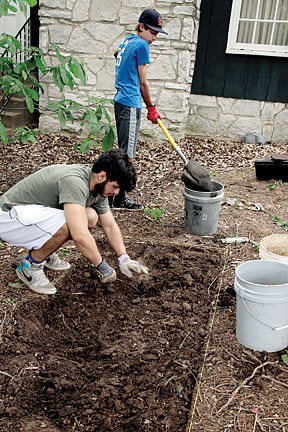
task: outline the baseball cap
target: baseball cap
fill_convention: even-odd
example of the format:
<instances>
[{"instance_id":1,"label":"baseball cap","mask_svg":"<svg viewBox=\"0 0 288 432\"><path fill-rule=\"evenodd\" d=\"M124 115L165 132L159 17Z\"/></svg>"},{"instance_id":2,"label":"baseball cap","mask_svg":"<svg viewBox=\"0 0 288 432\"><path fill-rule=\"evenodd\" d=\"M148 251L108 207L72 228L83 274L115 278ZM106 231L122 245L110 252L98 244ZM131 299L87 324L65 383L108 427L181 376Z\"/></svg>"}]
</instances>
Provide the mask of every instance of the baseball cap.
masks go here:
<instances>
[{"instance_id":1,"label":"baseball cap","mask_svg":"<svg viewBox=\"0 0 288 432\"><path fill-rule=\"evenodd\" d=\"M160 33L169 34L163 30L162 27L163 20L159 12L154 9L145 9L141 14L138 20L138 22L144 24L149 28Z\"/></svg>"}]
</instances>

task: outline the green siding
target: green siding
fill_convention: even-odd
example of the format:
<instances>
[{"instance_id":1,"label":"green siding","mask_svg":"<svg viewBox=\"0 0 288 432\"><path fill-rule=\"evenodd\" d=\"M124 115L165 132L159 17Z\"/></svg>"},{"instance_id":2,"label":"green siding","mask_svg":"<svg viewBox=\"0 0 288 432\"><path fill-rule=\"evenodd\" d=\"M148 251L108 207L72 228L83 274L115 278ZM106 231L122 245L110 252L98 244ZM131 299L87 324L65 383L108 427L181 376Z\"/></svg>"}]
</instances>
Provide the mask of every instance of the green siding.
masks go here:
<instances>
[{"instance_id":1,"label":"green siding","mask_svg":"<svg viewBox=\"0 0 288 432\"><path fill-rule=\"evenodd\" d=\"M229 54L225 54L227 40L232 0L202 0L195 68L194 72L191 93L198 94L256 100L279 102L288 102L288 58Z\"/></svg>"}]
</instances>

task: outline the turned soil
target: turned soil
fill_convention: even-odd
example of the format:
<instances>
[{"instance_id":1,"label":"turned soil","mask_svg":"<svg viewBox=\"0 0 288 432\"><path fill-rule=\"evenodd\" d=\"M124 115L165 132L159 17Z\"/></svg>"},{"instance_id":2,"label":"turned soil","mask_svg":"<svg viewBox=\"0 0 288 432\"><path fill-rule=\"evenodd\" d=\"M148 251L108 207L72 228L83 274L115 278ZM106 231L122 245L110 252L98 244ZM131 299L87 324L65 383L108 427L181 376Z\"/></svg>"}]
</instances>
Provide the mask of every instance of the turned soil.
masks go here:
<instances>
[{"instance_id":1,"label":"turned soil","mask_svg":"<svg viewBox=\"0 0 288 432\"><path fill-rule=\"evenodd\" d=\"M128 279L118 272L117 282L105 288L99 283L89 263L80 255L71 241L58 252L72 264L67 272L46 272L57 288L55 296L41 296L30 291L16 278L15 269L24 250L1 242L0 309L0 432L72 431L161 432L288 431L287 406L288 387L287 368L281 357L286 351L271 353L249 350L238 343L235 334L235 296L233 285L236 267L242 262L259 258L259 240L271 233L285 233L286 224L276 225L273 216L284 222L287 217L287 183L278 183L273 180L260 181L255 178L254 160L276 153L285 153L287 145L255 145L207 140L186 139L179 143L184 152L208 168L216 181L223 184L225 193L221 208L217 232L210 236L197 236L185 231L182 173L182 162L168 143L139 142L137 169L139 176L137 187L131 195L146 206L143 212L114 212L130 256L149 266L149 274ZM41 135L36 145L11 144L2 148L0 189L1 193L37 168L56 163L92 163L100 151L95 149L84 156L74 150L75 138ZM116 268L115 257L107 244L101 228L97 227L93 232L103 257ZM221 239L234 236L248 237L248 243L224 244Z\"/></svg>"}]
</instances>

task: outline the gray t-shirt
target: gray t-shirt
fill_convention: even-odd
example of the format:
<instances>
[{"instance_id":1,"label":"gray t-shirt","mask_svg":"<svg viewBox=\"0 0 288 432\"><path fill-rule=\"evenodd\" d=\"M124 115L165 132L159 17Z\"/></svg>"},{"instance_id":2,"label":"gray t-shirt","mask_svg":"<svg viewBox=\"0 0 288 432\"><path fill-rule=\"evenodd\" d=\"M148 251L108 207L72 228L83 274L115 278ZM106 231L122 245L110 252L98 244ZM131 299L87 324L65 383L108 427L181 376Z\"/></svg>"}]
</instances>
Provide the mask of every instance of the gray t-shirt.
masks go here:
<instances>
[{"instance_id":1,"label":"gray t-shirt","mask_svg":"<svg viewBox=\"0 0 288 432\"><path fill-rule=\"evenodd\" d=\"M63 209L64 203L71 203L78 204L84 207L93 207L99 215L106 213L109 209L108 199L103 197L99 193L95 198L90 192L90 181L92 173L92 168L81 165L64 165L52 165L41 169L30 175L16 184L0 197L0 206L3 211L9 211L13 206L20 205L38 204L49 207Z\"/></svg>"}]
</instances>

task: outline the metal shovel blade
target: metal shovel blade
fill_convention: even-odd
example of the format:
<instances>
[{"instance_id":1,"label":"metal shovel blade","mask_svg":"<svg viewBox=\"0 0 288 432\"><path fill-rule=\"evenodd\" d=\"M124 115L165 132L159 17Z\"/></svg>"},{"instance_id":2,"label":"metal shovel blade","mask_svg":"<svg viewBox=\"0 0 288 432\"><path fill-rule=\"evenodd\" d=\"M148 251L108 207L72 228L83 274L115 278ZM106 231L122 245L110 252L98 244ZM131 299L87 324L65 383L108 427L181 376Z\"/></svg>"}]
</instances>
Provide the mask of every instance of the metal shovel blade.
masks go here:
<instances>
[{"instance_id":1,"label":"metal shovel blade","mask_svg":"<svg viewBox=\"0 0 288 432\"><path fill-rule=\"evenodd\" d=\"M191 158L183 171L181 179L187 188L201 191L205 191L209 192L213 191L213 183L211 180L209 173L206 168L201 165L193 159Z\"/></svg>"},{"instance_id":2,"label":"metal shovel blade","mask_svg":"<svg viewBox=\"0 0 288 432\"><path fill-rule=\"evenodd\" d=\"M185 164L185 168L183 173L181 179L187 188L190 189L206 191L213 191L213 183L211 180L208 170L197 162L192 158L188 161L186 157L183 153L179 146L177 145L160 119L158 117L157 122L168 139L168 140L184 163Z\"/></svg>"}]
</instances>

